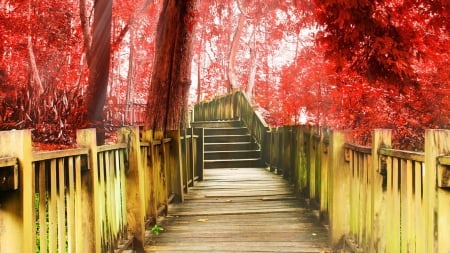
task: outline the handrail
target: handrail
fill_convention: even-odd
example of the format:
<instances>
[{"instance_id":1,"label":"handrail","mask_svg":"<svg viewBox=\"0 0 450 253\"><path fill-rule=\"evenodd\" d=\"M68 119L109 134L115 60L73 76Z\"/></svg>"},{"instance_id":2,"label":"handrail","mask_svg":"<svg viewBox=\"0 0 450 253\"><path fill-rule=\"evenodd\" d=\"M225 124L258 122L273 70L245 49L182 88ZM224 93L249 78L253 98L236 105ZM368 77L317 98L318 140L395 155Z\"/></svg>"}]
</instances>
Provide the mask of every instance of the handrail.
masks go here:
<instances>
[{"instance_id":1,"label":"handrail","mask_svg":"<svg viewBox=\"0 0 450 253\"><path fill-rule=\"evenodd\" d=\"M111 144L103 145L98 147L98 152L104 152L111 151L119 149L125 149L127 148L127 144L125 143L120 143L116 144Z\"/></svg>"},{"instance_id":2,"label":"handrail","mask_svg":"<svg viewBox=\"0 0 450 253\"><path fill-rule=\"evenodd\" d=\"M438 161L440 165L450 166L450 156L440 156L439 158L438 156Z\"/></svg>"},{"instance_id":3,"label":"handrail","mask_svg":"<svg viewBox=\"0 0 450 253\"><path fill-rule=\"evenodd\" d=\"M358 152L367 154L371 154L372 150L373 149L369 146L365 146L353 143L348 143L348 142L344 144L344 146L345 148L353 150Z\"/></svg>"},{"instance_id":4,"label":"handrail","mask_svg":"<svg viewBox=\"0 0 450 253\"><path fill-rule=\"evenodd\" d=\"M57 158L67 157L81 155L88 155L89 153L89 149L87 148L75 148L73 149L64 150L44 151L37 151L32 153L32 161L35 162L40 161Z\"/></svg>"},{"instance_id":5,"label":"handrail","mask_svg":"<svg viewBox=\"0 0 450 253\"><path fill-rule=\"evenodd\" d=\"M417 152L401 150L386 148L381 148L379 151L379 155L389 156L407 160L411 160L420 162L424 162L425 160L425 154L422 152Z\"/></svg>"},{"instance_id":6,"label":"handrail","mask_svg":"<svg viewBox=\"0 0 450 253\"><path fill-rule=\"evenodd\" d=\"M17 163L17 158L15 157L0 157L0 167L4 167L15 166Z\"/></svg>"},{"instance_id":7,"label":"handrail","mask_svg":"<svg viewBox=\"0 0 450 253\"><path fill-rule=\"evenodd\" d=\"M0 226L5 225L5 231L20 231L20 233L0 233L0 245L7 245L10 252L55 252L59 249L75 252L113 252L118 247L125 248L132 242L138 242L135 247L139 252L139 245L144 246L145 230L140 229L150 222L155 221L162 211L167 212L169 201L175 197L182 202L183 185L189 187L193 185L193 181L202 179L202 171L197 164L204 157L196 155L200 147L197 143L198 135L191 134L184 145L188 149L182 154L180 135L177 131L169 132L168 137L157 140L149 139L140 140L139 136L148 136L139 132L139 126L121 128L118 134L119 143L97 146L95 129L77 129L77 147L65 150L39 151L32 150L31 130L0 131L0 193L6 196L1 202ZM185 163L178 163L178 159L185 159ZM22 241L30 242L24 245Z\"/></svg>"}]
</instances>

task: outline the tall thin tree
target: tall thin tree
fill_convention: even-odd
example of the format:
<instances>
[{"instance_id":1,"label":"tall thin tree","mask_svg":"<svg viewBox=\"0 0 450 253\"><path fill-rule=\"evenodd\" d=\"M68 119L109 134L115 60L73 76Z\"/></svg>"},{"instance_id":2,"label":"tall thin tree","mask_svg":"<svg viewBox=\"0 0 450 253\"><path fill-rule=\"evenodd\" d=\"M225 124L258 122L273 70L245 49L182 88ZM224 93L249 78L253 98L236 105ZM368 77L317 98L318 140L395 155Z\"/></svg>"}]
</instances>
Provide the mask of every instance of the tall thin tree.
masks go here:
<instances>
[{"instance_id":1,"label":"tall thin tree","mask_svg":"<svg viewBox=\"0 0 450 253\"><path fill-rule=\"evenodd\" d=\"M105 104L108 84L110 60L111 36L112 4L112 0L95 0L94 7L94 15L92 41L89 41L90 37L83 27L83 29L85 36L85 48L87 57L87 61L89 69L89 84L87 90L85 106L86 107L85 122L86 126L91 127L96 127L98 132L98 144L104 143L103 115L103 108Z\"/></svg>"}]
</instances>

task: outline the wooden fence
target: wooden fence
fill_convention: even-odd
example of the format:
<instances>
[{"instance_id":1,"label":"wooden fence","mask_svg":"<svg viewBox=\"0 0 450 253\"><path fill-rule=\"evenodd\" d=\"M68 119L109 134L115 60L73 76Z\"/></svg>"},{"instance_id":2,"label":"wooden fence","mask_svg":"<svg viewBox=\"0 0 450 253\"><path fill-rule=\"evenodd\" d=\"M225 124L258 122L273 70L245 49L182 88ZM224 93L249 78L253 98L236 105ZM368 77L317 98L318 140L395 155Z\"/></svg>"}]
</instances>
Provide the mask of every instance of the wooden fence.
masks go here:
<instances>
[{"instance_id":1,"label":"wooden fence","mask_svg":"<svg viewBox=\"0 0 450 253\"><path fill-rule=\"evenodd\" d=\"M371 147L361 146L345 142L345 133L321 128L295 126L273 129L268 134L270 154L266 163L281 173L294 184L297 191L304 197L308 197L320 212L320 217L329 223L329 227L331 244L336 247L344 247L354 252L450 252L450 243L448 239L450 224L450 130L427 130L425 134L425 152L413 152L391 149L391 130L373 130L373 143Z\"/></svg>"},{"instance_id":2,"label":"wooden fence","mask_svg":"<svg viewBox=\"0 0 450 253\"><path fill-rule=\"evenodd\" d=\"M197 136L181 131L170 131L165 138L161 133L140 132L138 127L125 127L118 132L118 143L107 145L97 146L95 129L86 129L77 131L77 141L79 148L67 150L36 152L32 151L31 130L0 132L0 252L113 252L118 248L123 248L130 244L139 252L143 252L145 229L160 214L167 213L169 200L175 199L182 201L184 192L202 172L197 170L197 147Z\"/></svg>"}]
</instances>

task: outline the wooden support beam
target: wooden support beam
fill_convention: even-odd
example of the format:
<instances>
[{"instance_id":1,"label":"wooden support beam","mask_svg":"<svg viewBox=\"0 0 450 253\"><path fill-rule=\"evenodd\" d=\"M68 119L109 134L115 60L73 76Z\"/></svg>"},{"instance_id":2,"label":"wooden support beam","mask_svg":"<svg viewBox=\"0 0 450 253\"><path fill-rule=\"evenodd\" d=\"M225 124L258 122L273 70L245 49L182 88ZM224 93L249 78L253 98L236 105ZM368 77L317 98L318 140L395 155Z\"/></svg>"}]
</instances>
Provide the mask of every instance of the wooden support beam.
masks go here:
<instances>
[{"instance_id":1,"label":"wooden support beam","mask_svg":"<svg viewBox=\"0 0 450 253\"><path fill-rule=\"evenodd\" d=\"M388 129L375 129L372 134L372 169L369 173L369 176L371 184L371 190L372 208L368 214L370 218L371 236L370 234L369 251L372 252L384 252L388 238L386 238L383 228L386 228L386 218L387 212L386 208L385 193L383 190L383 182L385 176L382 161L379 150L383 148L391 147L392 131Z\"/></svg>"},{"instance_id":2,"label":"wooden support beam","mask_svg":"<svg viewBox=\"0 0 450 253\"><path fill-rule=\"evenodd\" d=\"M96 137L96 130L92 128L90 129L85 129L77 130L77 144L82 147L89 149L89 170L88 170L82 174L81 187L82 190L81 195L81 204L84 211L79 218L83 220L83 231L82 238L78 243L82 243L83 251L86 252L90 252L101 253L101 225L98 219L100 218L100 204L98 200L99 192L98 187L98 159L97 155L98 151Z\"/></svg>"},{"instance_id":3,"label":"wooden support beam","mask_svg":"<svg viewBox=\"0 0 450 253\"><path fill-rule=\"evenodd\" d=\"M335 131L330 134L329 140L330 139L328 150L329 159L328 166L329 164L328 176L330 180L329 183L329 223L330 227L329 232L330 243L333 248L342 244L345 237L349 232L350 219L348 210L349 206L349 195L350 173L348 163L345 162L344 155L345 134L339 131Z\"/></svg>"},{"instance_id":4,"label":"wooden support beam","mask_svg":"<svg viewBox=\"0 0 450 253\"><path fill-rule=\"evenodd\" d=\"M197 144L197 151L196 149L197 155L197 163L196 161L197 170L198 180L201 181L203 180L204 172L204 136L205 136L204 132L204 128L196 128L198 129L194 129L194 133L198 135Z\"/></svg>"},{"instance_id":5,"label":"wooden support beam","mask_svg":"<svg viewBox=\"0 0 450 253\"><path fill-rule=\"evenodd\" d=\"M426 130L425 135L425 166L423 188L424 186L424 193L423 198L425 209L424 224L427 224L424 241L425 241L425 252L432 252L436 253L441 252L450 252L450 244L449 235L450 221L449 217L450 209L450 194L448 190L443 188L439 188L437 184L437 176L439 172L438 157L444 155L448 155L450 152L450 130Z\"/></svg>"},{"instance_id":6,"label":"wooden support beam","mask_svg":"<svg viewBox=\"0 0 450 253\"><path fill-rule=\"evenodd\" d=\"M170 146L170 150L169 154L170 154L169 160L170 168L171 172L170 173L172 177L172 185L173 189L172 190L175 195L177 200L181 202L185 201L184 200L183 181L182 161L181 146L181 136L179 130L172 130L166 132L166 137L171 139Z\"/></svg>"},{"instance_id":7,"label":"wooden support beam","mask_svg":"<svg viewBox=\"0 0 450 253\"><path fill-rule=\"evenodd\" d=\"M124 127L119 130L119 137L118 139L120 143L126 143L128 150L128 167L125 174L126 206L127 227L129 235L133 236L133 247L136 252L144 252L145 226L145 197L144 192L145 188L144 175L144 169L141 162L141 151L139 135L139 127Z\"/></svg>"},{"instance_id":8,"label":"wooden support beam","mask_svg":"<svg viewBox=\"0 0 450 253\"><path fill-rule=\"evenodd\" d=\"M0 252L35 252L35 209L35 171L32 165L32 151L31 130L14 130L10 131L0 132L0 156L18 157L19 167L19 190L4 192L0 193Z\"/></svg>"},{"instance_id":9,"label":"wooden support beam","mask_svg":"<svg viewBox=\"0 0 450 253\"><path fill-rule=\"evenodd\" d=\"M196 149L195 143L194 130L193 128L189 128L188 130L191 137L190 145L189 149L190 151L188 155L190 156L189 162L190 162L189 166L191 177L192 183L191 181L191 186L192 188L195 184L195 169L196 161L195 163L196 155L195 149Z\"/></svg>"}]
</instances>

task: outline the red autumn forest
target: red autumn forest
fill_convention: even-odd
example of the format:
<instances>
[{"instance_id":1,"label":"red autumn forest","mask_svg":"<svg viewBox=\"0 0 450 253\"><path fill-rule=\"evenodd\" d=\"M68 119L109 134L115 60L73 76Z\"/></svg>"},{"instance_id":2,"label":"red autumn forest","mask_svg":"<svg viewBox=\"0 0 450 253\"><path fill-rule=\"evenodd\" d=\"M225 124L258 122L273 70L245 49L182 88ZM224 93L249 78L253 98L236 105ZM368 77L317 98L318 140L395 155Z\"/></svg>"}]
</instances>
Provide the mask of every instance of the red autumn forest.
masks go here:
<instances>
[{"instance_id":1,"label":"red autumn forest","mask_svg":"<svg viewBox=\"0 0 450 253\"><path fill-rule=\"evenodd\" d=\"M371 128L394 128L396 146L411 149L422 149L424 128L450 128L450 66L449 62L450 42L450 2L446 0L352 0L291 0L287 1L261 0L191 0L187 1L165 0L82 0L76 1L0 0L0 130L32 128L35 142L69 145L73 142L75 129L88 126L100 127L109 130L117 126L131 124L143 124L149 128L173 128L182 118L180 111L160 111L159 104L168 104L170 108L186 108L189 104L237 89L245 90L255 106L272 126L307 124L354 130L355 140L362 144L370 142ZM183 87L177 96L156 95L168 86L174 71L177 76L175 82ZM168 69L174 70L168 76L162 73ZM189 91L189 100L182 94ZM177 115L172 120L166 115ZM166 45L174 40L172 47Z\"/></svg>"}]
</instances>

